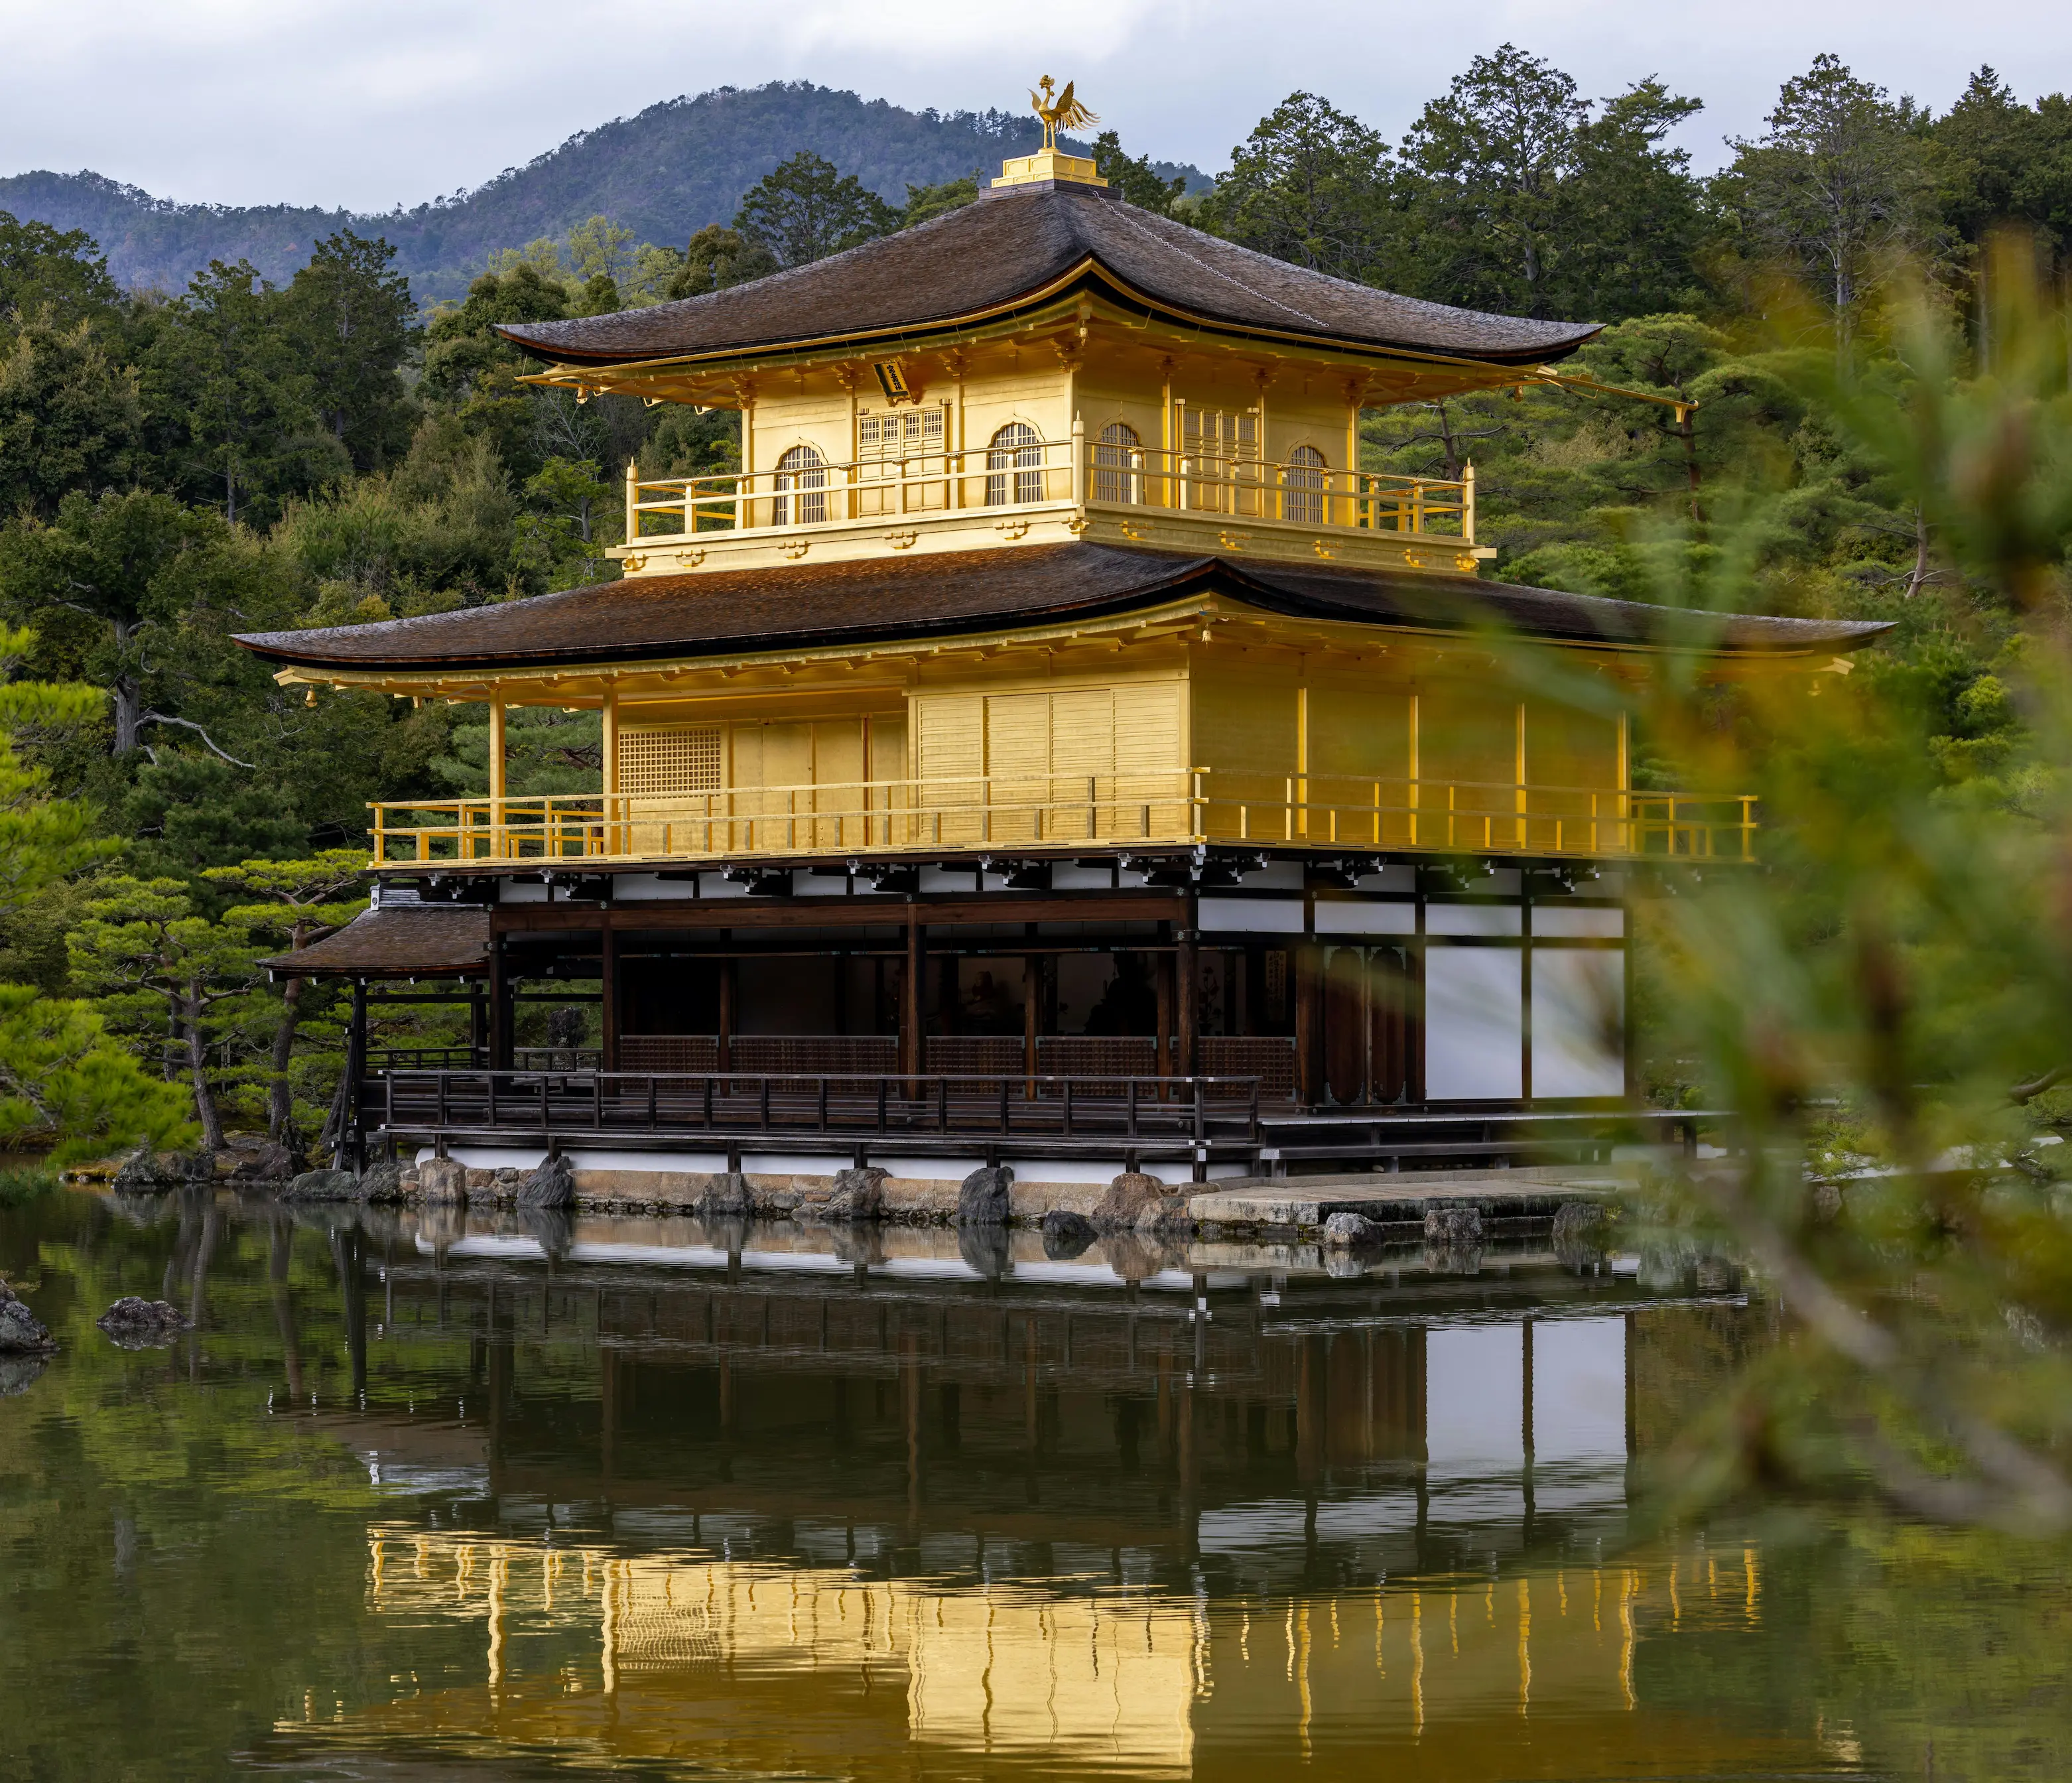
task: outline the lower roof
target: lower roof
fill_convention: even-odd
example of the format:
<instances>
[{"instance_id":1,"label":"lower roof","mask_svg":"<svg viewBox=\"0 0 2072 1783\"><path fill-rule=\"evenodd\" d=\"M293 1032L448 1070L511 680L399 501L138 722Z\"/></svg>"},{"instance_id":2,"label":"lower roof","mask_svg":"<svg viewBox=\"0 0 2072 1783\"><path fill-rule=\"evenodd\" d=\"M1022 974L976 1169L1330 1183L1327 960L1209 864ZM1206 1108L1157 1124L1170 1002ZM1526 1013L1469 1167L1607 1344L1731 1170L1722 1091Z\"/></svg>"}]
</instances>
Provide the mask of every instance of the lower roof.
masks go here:
<instances>
[{"instance_id":1,"label":"lower roof","mask_svg":"<svg viewBox=\"0 0 2072 1783\"><path fill-rule=\"evenodd\" d=\"M634 577L495 605L354 626L240 636L238 643L278 665L319 670L467 669L606 663L895 641L1117 614L1195 594L1220 593L1273 614L1310 620L1446 630L1493 627L1563 642L1786 653L1856 648L1887 628L1878 624L1740 615L1712 616L1455 574L1302 565L1072 542L900 558Z\"/></svg>"},{"instance_id":2,"label":"lower roof","mask_svg":"<svg viewBox=\"0 0 2072 1783\"><path fill-rule=\"evenodd\" d=\"M324 939L260 962L278 975L306 977L433 977L482 975L488 967L490 913L479 905L427 905L371 908Z\"/></svg>"}]
</instances>

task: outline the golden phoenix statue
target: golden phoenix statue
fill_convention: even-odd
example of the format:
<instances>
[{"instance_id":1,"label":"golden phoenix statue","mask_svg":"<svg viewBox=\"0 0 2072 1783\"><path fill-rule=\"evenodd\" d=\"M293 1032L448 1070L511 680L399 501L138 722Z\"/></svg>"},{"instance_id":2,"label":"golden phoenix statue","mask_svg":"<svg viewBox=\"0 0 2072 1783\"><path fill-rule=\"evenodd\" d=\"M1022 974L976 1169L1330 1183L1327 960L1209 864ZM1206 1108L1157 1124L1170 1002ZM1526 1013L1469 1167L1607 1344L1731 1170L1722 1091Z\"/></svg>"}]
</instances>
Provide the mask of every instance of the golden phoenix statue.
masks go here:
<instances>
[{"instance_id":1,"label":"golden phoenix statue","mask_svg":"<svg viewBox=\"0 0 2072 1783\"><path fill-rule=\"evenodd\" d=\"M1051 96L1055 82L1047 73L1039 80L1039 90L1031 90L1032 108L1045 125L1045 150L1055 150L1059 130L1079 128L1098 122L1099 117L1075 98L1075 82L1068 81L1053 104Z\"/></svg>"}]
</instances>

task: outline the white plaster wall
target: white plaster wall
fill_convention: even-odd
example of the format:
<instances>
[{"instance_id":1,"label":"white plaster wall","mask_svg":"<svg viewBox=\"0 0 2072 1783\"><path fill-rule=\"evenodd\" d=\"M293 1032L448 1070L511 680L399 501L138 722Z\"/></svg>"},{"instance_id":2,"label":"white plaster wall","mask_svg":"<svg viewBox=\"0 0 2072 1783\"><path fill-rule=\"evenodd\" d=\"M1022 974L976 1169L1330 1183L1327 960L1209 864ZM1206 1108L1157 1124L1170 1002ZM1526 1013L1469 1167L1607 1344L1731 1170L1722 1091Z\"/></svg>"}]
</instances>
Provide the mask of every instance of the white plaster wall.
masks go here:
<instances>
[{"instance_id":1,"label":"white plaster wall","mask_svg":"<svg viewBox=\"0 0 2072 1783\"><path fill-rule=\"evenodd\" d=\"M1507 947L1474 948L1433 945L1426 954L1426 1093L1434 1100L1515 1099L1523 1094L1523 969L1521 952Z\"/></svg>"},{"instance_id":2,"label":"white plaster wall","mask_svg":"<svg viewBox=\"0 0 2072 1783\"><path fill-rule=\"evenodd\" d=\"M1623 954L1610 950L1538 949L1533 953L1533 1093L1538 1097L1612 1097L1624 1093L1625 962Z\"/></svg>"}]
</instances>

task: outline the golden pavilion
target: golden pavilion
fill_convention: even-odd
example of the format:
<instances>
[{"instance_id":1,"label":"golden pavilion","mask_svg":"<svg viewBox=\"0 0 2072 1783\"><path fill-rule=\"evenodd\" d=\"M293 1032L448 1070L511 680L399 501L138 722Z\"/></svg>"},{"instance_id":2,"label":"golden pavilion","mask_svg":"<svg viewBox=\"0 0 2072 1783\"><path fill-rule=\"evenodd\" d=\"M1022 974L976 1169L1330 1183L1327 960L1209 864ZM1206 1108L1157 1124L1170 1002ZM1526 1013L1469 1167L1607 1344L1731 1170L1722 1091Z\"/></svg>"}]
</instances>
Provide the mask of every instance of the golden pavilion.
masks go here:
<instances>
[{"instance_id":1,"label":"golden pavilion","mask_svg":"<svg viewBox=\"0 0 2072 1783\"><path fill-rule=\"evenodd\" d=\"M1879 628L1751 616L1697 630L1671 611L1486 579L1473 481L1384 476L1359 467L1362 410L1550 381L1596 327L1503 317L1408 299L1288 265L1123 203L1087 161L1053 147L1010 163L976 204L826 259L679 303L503 331L551 388L738 412L738 472L657 480L627 467L621 579L515 602L385 623L244 637L285 683L487 705L492 744L487 796L376 809L376 908L284 970L458 984L476 1004L474 1046L427 1070L364 1069L357 1143L642 1151L653 1169L999 1167L1066 1182L1127 1167L1195 1181L1309 1155L1378 1162L1527 1150L1516 1122L1626 1107L1625 903L1634 867L1753 857L1752 805L1634 789L1624 723L1549 688L1643 683L1667 653L1703 650L1712 679L1822 672ZM514 797L504 784L504 714L527 705L600 712L603 764L594 792ZM516 1006L530 997L596 1004L590 1049L559 1060L519 1048Z\"/></svg>"}]
</instances>

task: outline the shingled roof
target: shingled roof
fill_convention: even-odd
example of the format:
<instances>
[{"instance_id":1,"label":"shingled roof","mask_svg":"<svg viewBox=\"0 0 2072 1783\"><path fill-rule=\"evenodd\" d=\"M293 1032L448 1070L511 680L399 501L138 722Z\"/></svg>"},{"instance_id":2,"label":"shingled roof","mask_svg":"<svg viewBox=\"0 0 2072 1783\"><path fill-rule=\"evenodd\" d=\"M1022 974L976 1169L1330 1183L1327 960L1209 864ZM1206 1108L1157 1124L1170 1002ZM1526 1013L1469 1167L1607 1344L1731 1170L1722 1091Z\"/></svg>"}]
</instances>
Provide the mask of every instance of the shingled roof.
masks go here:
<instances>
[{"instance_id":1,"label":"shingled roof","mask_svg":"<svg viewBox=\"0 0 2072 1783\"><path fill-rule=\"evenodd\" d=\"M1527 320L1429 303L1338 279L1259 253L1124 203L1107 190L1071 183L1039 183L988 191L977 203L828 258L700 297L563 322L500 325L500 331L525 352L552 363L602 364L744 352L835 338L861 340L1002 312L1059 293L1076 274L1105 284L1109 295L1248 331L1504 364L1536 364L1566 356L1599 331L1600 324Z\"/></svg>"},{"instance_id":2,"label":"shingled roof","mask_svg":"<svg viewBox=\"0 0 2072 1783\"><path fill-rule=\"evenodd\" d=\"M310 945L261 962L278 975L306 977L437 977L479 975L487 970L490 916L479 906L426 904L372 908L360 913L350 924Z\"/></svg>"},{"instance_id":3,"label":"shingled roof","mask_svg":"<svg viewBox=\"0 0 2072 1783\"><path fill-rule=\"evenodd\" d=\"M273 662L313 669L483 669L721 656L925 638L1119 613L1211 591L1286 616L1457 630L1494 624L1527 636L1582 643L1670 644L1777 652L1856 648L1885 628L1877 624L1743 616L1712 620L1643 604L1450 575L1227 559L1080 542L727 571L641 576L504 603L357 626L240 636L236 641Z\"/></svg>"}]
</instances>

